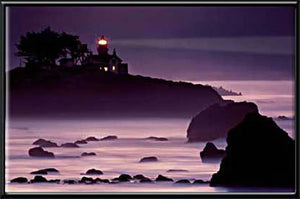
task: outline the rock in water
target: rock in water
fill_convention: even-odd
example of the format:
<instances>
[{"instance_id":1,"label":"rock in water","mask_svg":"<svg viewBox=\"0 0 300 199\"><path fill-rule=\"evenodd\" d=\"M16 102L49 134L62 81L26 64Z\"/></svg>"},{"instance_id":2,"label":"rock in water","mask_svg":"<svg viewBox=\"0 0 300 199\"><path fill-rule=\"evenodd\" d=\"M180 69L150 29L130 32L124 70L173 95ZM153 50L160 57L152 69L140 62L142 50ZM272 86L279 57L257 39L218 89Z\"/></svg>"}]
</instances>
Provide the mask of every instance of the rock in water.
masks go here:
<instances>
[{"instance_id":1,"label":"rock in water","mask_svg":"<svg viewBox=\"0 0 300 199\"><path fill-rule=\"evenodd\" d=\"M87 141L85 140L79 140L75 141L75 144L87 144Z\"/></svg>"},{"instance_id":2,"label":"rock in water","mask_svg":"<svg viewBox=\"0 0 300 199\"><path fill-rule=\"evenodd\" d=\"M173 179L166 177L162 175L158 175L158 177L154 180L157 181L173 181Z\"/></svg>"},{"instance_id":3,"label":"rock in water","mask_svg":"<svg viewBox=\"0 0 300 199\"><path fill-rule=\"evenodd\" d=\"M261 115L257 113L247 114L244 120L228 132L227 142L226 155L223 159L218 172L212 176L210 186L238 186L283 187L295 187L295 144L294 140L290 138L286 132L276 125L276 123L270 118Z\"/></svg>"},{"instance_id":4,"label":"rock in water","mask_svg":"<svg viewBox=\"0 0 300 199\"><path fill-rule=\"evenodd\" d=\"M30 183L41 183L48 182L48 180L42 176L35 176L34 179L30 180Z\"/></svg>"},{"instance_id":5,"label":"rock in water","mask_svg":"<svg viewBox=\"0 0 300 199\"><path fill-rule=\"evenodd\" d=\"M96 153L92 152L83 152L81 155L82 157L87 156L96 156Z\"/></svg>"},{"instance_id":6,"label":"rock in water","mask_svg":"<svg viewBox=\"0 0 300 199\"><path fill-rule=\"evenodd\" d=\"M39 145L41 147L57 147L59 146L55 143L51 141L43 139L39 139L32 143L34 145Z\"/></svg>"},{"instance_id":7,"label":"rock in water","mask_svg":"<svg viewBox=\"0 0 300 199\"><path fill-rule=\"evenodd\" d=\"M62 146L60 147L73 148L78 148L79 146L77 144L73 143L65 143L60 145Z\"/></svg>"},{"instance_id":8,"label":"rock in water","mask_svg":"<svg viewBox=\"0 0 300 199\"><path fill-rule=\"evenodd\" d=\"M160 141L168 141L168 139L163 137L159 137L152 136L145 138L149 140Z\"/></svg>"},{"instance_id":9,"label":"rock in water","mask_svg":"<svg viewBox=\"0 0 300 199\"><path fill-rule=\"evenodd\" d=\"M167 170L167 172L188 172L188 170L180 169L171 169Z\"/></svg>"},{"instance_id":10,"label":"rock in water","mask_svg":"<svg viewBox=\"0 0 300 199\"><path fill-rule=\"evenodd\" d=\"M218 138L222 138L227 136L227 132L236 125L244 118L246 114L253 112L258 112L258 108L254 103L244 102L234 103L236 102L231 102L226 105L222 105L216 104L211 106L204 110L194 117L188 127L187 132L188 142L207 141L211 141Z\"/></svg>"},{"instance_id":11,"label":"rock in water","mask_svg":"<svg viewBox=\"0 0 300 199\"><path fill-rule=\"evenodd\" d=\"M95 137L92 136L87 138L86 137L85 141L98 141L100 140Z\"/></svg>"},{"instance_id":12,"label":"rock in water","mask_svg":"<svg viewBox=\"0 0 300 199\"><path fill-rule=\"evenodd\" d=\"M140 163L145 162L157 162L158 160L158 158L154 156L148 156L150 157L145 157L143 158L139 161Z\"/></svg>"},{"instance_id":13,"label":"rock in water","mask_svg":"<svg viewBox=\"0 0 300 199\"><path fill-rule=\"evenodd\" d=\"M28 181L28 179L24 177L18 177L13 179L9 182L14 183L27 183Z\"/></svg>"},{"instance_id":14,"label":"rock in water","mask_svg":"<svg viewBox=\"0 0 300 199\"><path fill-rule=\"evenodd\" d=\"M86 173L86 175L101 175L104 173L102 171L95 169L89 169Z\"/></svg>"},{"instance_id":15,"label":"rock in water","mask_svg":"<svg viewBox=\"0 0 300 199\"><path fill-rule=\"evenodd\" d=\"M220 149L216 149L218 148L213 144L214 143L208 142L202 152L200 152L200 156L202 160L202 162L214 162L219 161L226 155L225 150Z\"/></svg>"},{"instance_id":16,"label":"rock in water","mask_svg":"<svg viewBox=\"0 0 300 199\"><path fill-rule=\"evenodd\" d=\"M176 184L190 184L190 181L186 179L181 179L183 180L179 180L174 183Z\"/></svg>"},{"instance_id":17,"label":"rock in water","mask_svg":"<svg viewBox=\"0 0 300 199\"><path fill-rule=\"evenodd\" d=\"M52 173L59 173L59 171L57 169L53 168L45 168L47 169L42 169L35 171L34 171L29 174L33 174L46 175Z\"/></svg>"},{"instance_id":18,"label":"rock in water","mask_svg":"<svg viewBox=\"0 0 300 199\"><path fill-rule=\"evenodd\" d=\"M102 141L109 140L113 140L118 139L118 137L113 135L109 135L111 136L107 136L100 139Z\"/></svg>"},{"instance_id":19,"label":"rock in water","mask_svg":"<svg viewBox=\"0 0 300 199\"><path fill-rule=\"evenodd\" d=\"M130 175L126 174L121 174L118 178L119 182L126 182L131 180L132 178Z\"/></svg>"},{"instance_id":20,"label":"rock in water","mask_svg":"<svg viewBox=\"0 0 300 199\"><path fill-rule=\"evenodd\" d=\"M54 153L46 151L44 149L40 147L33 147L35 148L31 148L28 153L29 153L29 156L38 157L47 157L52 158L56 157L54 155Z\"/></svg>"}]
</instances>

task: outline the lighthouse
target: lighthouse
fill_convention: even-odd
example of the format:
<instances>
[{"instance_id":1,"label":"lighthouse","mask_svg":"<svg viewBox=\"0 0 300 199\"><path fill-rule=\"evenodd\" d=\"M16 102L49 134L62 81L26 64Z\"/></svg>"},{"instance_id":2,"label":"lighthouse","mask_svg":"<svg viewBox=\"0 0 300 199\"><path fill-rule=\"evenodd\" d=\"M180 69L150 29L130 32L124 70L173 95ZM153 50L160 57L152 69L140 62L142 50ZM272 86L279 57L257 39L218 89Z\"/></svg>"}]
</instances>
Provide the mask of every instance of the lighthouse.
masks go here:
<instances>
[{"instance_id":1,"label":"lighthouse","mask_svg":"<svg viewBox=\"0 0 300 199\"><path fill-rule=\"evenodd\" d=\"M128 64L126 63L122 63L122 59L118 56L116 51L114 48L112 54L109 54L108 41L106 37L102 35L102 36L97 38L96 45L98 54L93 54L91 53L89 57L88 56L85 64L84 64L87 69L92 70L97 70L103 72L108 72L118 74L128 74Z\"/></svg>"},{"instance_id":2,"label":"lighthouse","mask_svg":"<svg viewBox=\"0 0 300 199\"><path fill-rule=\"evenodd\" d=\"M102 35L99 39L98 37L97 44L97 49L99 56L104 56L108 55L108 40Z\"/></svg>"}]
</instances>

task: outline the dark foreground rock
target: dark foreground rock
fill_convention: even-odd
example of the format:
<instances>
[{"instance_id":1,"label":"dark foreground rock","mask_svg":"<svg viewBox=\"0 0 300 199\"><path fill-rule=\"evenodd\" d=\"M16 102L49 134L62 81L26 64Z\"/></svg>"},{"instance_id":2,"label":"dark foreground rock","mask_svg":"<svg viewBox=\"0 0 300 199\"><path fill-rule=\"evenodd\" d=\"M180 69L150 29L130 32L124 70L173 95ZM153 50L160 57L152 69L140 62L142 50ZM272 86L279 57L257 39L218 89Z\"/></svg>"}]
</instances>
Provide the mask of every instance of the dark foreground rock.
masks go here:
<instances>
[{"instance_id":1,"label":"dark foreground rock","mask_svg":"<svg viewBox=\"0 0 300 199\"><path fill-rule=\"evenodd\" d=\"M212 176L210 186L237 186L288 187L294 187L295 175L295 144L294 140L290 138L286 132L276 125L276 123L270 118L261 115L257 113L253 113L246 116L242 122L229 131L227 139L228 145L226 149L226 155L223 159L218 172Z\"/></svg>"},{"instance_id":2,"label":"dark foreground rock","mask_svg":"<svg viewBox=\"0 0 300 199\"><path fill-rule=\"evenodd\" d=\"M59 173L59 171L57 169L53 168L45 168L47 169L42 169L35 171L34 171L29 174L34 174L45 175L53 173Z\"/></svg>"},{"instance_id":3,"label":"dark foreground rock","mask_svg":"<svg viewBox=\"0 0 300 199\"><path fill-rule=\"evenodd\" d=\"M111 136L107 136L100 139L100 141L114 140L118 139L118 137L113 135L109 135Z\"/></svg>"},{"instance_id":4,"label":"dark foreground rock","mask_svg":"<svg viewBox=\"0 0 300 199\"><path fill-rule=\"evenodd\" d=\"M100 170L94 169L90 169L84 174L89 175L101 175L104 173Z\"/></svg>"},{"instance_id":5,"label":"dark foreground rock","mask_svg":"<svg viewBox=\"0 0 300 199\"><path fill-rule=\"evenodd\" d=\"M158 158L154 156L148 156L150 157L146 157L142 158L139 162L141 163L146 162L157 162L158 160Z\"/></svg>"},{"instance_id":6,"label":"dark foreground rock","mask_svg":"<svg viewBox=\"0 0 300 199\"><path fill-rule=\"evenodd\" d=\"M83 152L81 155L82 157L87 156L96 156L96 153L92 152Z\"/></svg>"},{"instance_id":7,"label":"dark foreground rock","mask_svg":"<svg viewBox=\"0 0 300 199\"><path fill-rule=\"evenodd\" d=\"M154 180L158 182L161 181L173 181L173 179L167 177L162 175L158 175L158 177Z\"/></svg>"},{"instance_id":8,"label":"dark foreground rock","mask_svg":"<svg viewBox=\"0 0 300 199\"><path fill-rule=\"evenodd\" d=\"M29 153L29 156L38 157L43 157L52 158L56 157L54 155L54 153L46 151L43 148L39 147L33 147L35 148L31 148L28 153Z\"/></svg>"},{"instance_id":9,"label":"dark foreground rock","mask_svg":"<svg viewBox=\"0 0 300 199\"><path fill-rule=\"evenodd\" d=\"M24 177L18 177L13 179L9 182L14 183L27 183L28 181L28 179Z\"/></svg>"},{"instance_id":10,"label":"dark foreground rock","mask_svg":"<svg viewBox=\"0 0 300 199\"><path fill-rule=\"evenodd\" d=\"M225 150L220 149L216 149L218 148L213 144L214 143L208 142L203 150L203 151L200 152L200 156L202 160L202 162L207 163L219 161L224 157L226 153Z\"/></svg>"},{"instance_id":11,"label":"dark foreground rock","mask_svg":"<svg viewBox=\"0 0 300 199\"><path fill-rule=\"evenodd\" d=\"M32 143L34 145L39 145L41 147L58 147L58 145L54 142L47 140L43 139L39 139Z\"/></svg>"},{"instance_id":12,"label":"dark foreground rock","mask_svg":"<svg viewBox=\"0 0 300 199\"><path fill-rule=\"evenodd\" d=\"M62 146L60 147L73 148L78 148L79 146L77 144L73 143L64 143L60 145Z\"/></svg>"},{"instance_id":13,"label":"dark foreground rock","mask_svg":"<svg viewBox=\"0 0 300 199\"><path fill-rule=\"evenodd\" d=\"M160 141L168 141L168 139L163 137L157 137L152 136L145 138L149 140Z\"/></svg>"},{"instance_id":14,"label":"dark foreground rock","mask_svg":"<svg viewBox=\"0 0 300 199\"><path fill-rule=\"evenodd\" d=\"M215 104L204 110L194 117L188 127L187 132L188 142L207 141L211 141L218 138L223 138L227 136L227 132L241 121L242 121L245 116L249 113L258 112L258 108L254 103L244 102L234 103L236 102L232 102L224 105Z\"/></svg>"}]
</instances>

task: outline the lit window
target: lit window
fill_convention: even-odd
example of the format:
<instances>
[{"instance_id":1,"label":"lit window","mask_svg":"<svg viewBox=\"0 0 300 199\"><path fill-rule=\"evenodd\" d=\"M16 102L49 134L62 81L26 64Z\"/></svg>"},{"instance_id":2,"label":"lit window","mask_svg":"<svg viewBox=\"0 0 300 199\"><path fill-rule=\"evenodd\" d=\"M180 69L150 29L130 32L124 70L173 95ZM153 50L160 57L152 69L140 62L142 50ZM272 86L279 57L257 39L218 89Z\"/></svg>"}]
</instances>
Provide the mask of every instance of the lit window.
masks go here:
<instances>
[{"instance_id":1,"label":"lit window","mask_svg":"<svg viewBox=\"0 0 300 199\"><path fill-rule=\"evenodd\" d=\"M103 39L100 39L98 42L99 45L106 45L107 44L107 40Z\"/></svg>"},{"instance_id":2,"label":"lit window","mask_svg":"<svg viewBox=\"0 0 300 199\"><path fill-rule=\"evenodd\" d=\"M108 67L104 67L104 70L107 72L108 71Z\"/></svg>"},{"instance_id":3,"label":"lit window","mask_svg":"<svg viewBox=\"0 0 300 199\"><path fill-rule=\"evenodd\" d=\"M116 70L116 66L112 66L112 70L115 71Z\"/></svg>"}]
</instances>

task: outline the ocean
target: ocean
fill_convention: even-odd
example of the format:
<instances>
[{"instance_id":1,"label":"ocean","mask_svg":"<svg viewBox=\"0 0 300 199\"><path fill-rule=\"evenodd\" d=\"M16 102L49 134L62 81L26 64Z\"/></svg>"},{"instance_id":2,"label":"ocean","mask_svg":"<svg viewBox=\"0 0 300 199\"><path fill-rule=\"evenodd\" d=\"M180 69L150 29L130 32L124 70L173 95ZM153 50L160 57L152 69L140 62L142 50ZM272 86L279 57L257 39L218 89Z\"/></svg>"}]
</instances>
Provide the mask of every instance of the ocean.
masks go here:
<instances>
[{"instance_id":1,"label":"ocean","mask_svg":"<svg viewBox=\"0 0 300 199\"><path fill-rule=\"evenodd\" d=\"M10 119L6 122L7 126L6 133L6 160L5 175L6 184L5 191L11 193L34 192L105 193L135 192L137 193L170 192L195 193L205 193L260 192L288 192L292 190L282 189L251 188L237 188L211 187L207 184L197 185L180 185L168 182L150 183L133 183L99 184L88 185L82 184L54 184L50 183L26 184L13 184L9 182L13 178L22 176L31 179L35 177L29 173L39 169L52 167L60 170L59 174L46 175L46 179L78 179L84 176L83 173L92 168L100 169L104 174L98 177L110 179L125 173L131 175L142 174L153 179L159 174L175 179L173 180L186 179L192 181L197 179L210 180L212 174L218 171L220 163L202 163L199 154L206 143L187 143L186 131L192 116L189 118L129 118L103 119L99 120L89 119L80 120L62 119L45 120L41 119ZM238 92L242 92L242 96L224 96L223 99L231 99L235 101L252 101L258 105L260 113L273 118L280 127L287 131L290 137L294 138L294 120L278 120L278 116L283 115L290 118L294 118L294 81L199 81L194 83L207 84L232 90ZM58 143L73 142L91 136L101 138L110 135L118 135L118 140L97 141L82 145L78 148L46 148L47 151L54 152L56 159L49 159L34 158L28 156L28 149L33 147L32 143L39 138L47 139ZM147 156L154 156L158 157L158 162L148 163L139 163L140 159ZM219 148L226 148L226 139L219 139L212 142ZM150 136L165 137L169 141L156 141L145 139ZM81 152L95 152L97 156L80 157ZM188 170L185 172L166 172L170 169L179 169Z\"/></svg>"}]
</instances>

